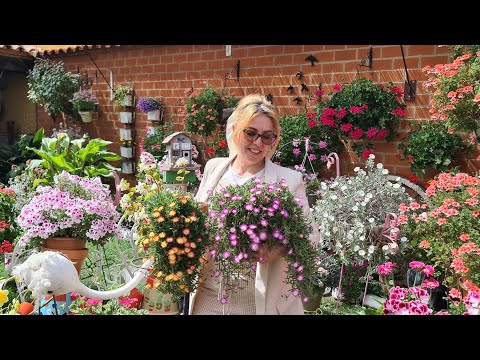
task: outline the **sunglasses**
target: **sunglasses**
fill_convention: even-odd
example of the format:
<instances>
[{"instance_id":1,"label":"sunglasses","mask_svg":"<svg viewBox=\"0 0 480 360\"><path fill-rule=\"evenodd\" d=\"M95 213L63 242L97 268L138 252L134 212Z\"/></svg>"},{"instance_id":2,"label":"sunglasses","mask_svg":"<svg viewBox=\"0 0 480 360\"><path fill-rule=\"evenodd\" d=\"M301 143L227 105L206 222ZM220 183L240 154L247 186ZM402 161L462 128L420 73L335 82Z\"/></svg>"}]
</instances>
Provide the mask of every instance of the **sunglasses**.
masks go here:
<instances>
[{"instance_id":1,"label":"sunglasses","mask_svg":"<svg viewBox=\"0 0 480 360\"><path fill-rule=\"evenodd\" d=\"M261 134L255 129L253 128L246 128L243 131L245 141L254 142L260 137L263 144L267 145L271 145L275 143L276 139L276 135L275 133L271 131L267 131Z\"/></svg>"}]
</instances>

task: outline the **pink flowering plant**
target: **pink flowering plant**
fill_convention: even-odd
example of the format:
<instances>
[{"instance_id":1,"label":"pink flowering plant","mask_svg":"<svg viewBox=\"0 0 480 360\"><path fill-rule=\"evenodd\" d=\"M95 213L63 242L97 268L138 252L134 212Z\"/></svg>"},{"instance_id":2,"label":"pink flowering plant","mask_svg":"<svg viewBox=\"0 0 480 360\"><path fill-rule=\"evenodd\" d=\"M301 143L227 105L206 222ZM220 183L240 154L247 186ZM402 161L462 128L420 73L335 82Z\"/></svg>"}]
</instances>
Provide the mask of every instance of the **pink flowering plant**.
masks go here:
<instances>
[{"instance_id":1,"label":"pink flowering plant","mask_svg":"<svg viewBox=\"0 0 480 360\"><path fill-rule=\"evenodd\" d=\"M325 165L327 161L327 157L330 152L335 152L339 153L342 149L342 145L337 135L335 130L329 127L319 126L315 113L300 113L295 115L287 114L280 117L281 134L278 147L271 160L280 165L289 167L306 163L317 169ZM305 141L308 139L308 147Z\"/></svg>"},{"instance_id":2,"label":"pink flowering plant","mask_svg":"<svg viewBox=\"0 0 480 360\"><path fill-rule=\"evenodd\" d=\"M445 122L447 127L454 130L473 132L479 128L480 120L480 45L455 45L450 47L454 61L449 63L423 67L423 71L429 75L429 79L422 84L432 95L430 102L431 107L429 111L433 120Z\"/></svg>"},{"instance_id":3,"label":"pink flowering plant","mask_svg":"<svg viewBox=\"0 0 480 360\"><path fill-rule=\"evenodd\" d=\"M103 301L99 299L92 298L88 298L84 296L81 296L77 293L73 292L70 294L73 299L72 303L69 305L70 315L147 315L148 311L144 309L138 309L133 306L138 300L137 298L123 297L112 299L107 301Z\"/></svg>"},{"instance_id":4,"label":"pink flowering plant","mask_svg":"<svg viewBox=\"0 0 480 360\"><path fill-rule=\"evenodd\" d=\"M115 207L108 188L102 184L99 177L91 178L83 178L64 171L54 176L54 186L38 186L36 190L37 194L22 209L17 219L18 224L24 232L23 236L19 240L21 244L36 247L42 247L44 239L51 237L77 237L96 244L104 245L117 231L117 222L120 216Z\"/></svg>"},{"instance_id":5,"label":"pink flowering plant","mask_svg":"<svg viewBox=\"0 0 480 360\"><path fill-rule=\"evenodd\" d=\"M480 243L480 227L479 223L480 207L479 199L480 193L480 179L476 176L472 176L465 173L441 173L432 181L426 191L430 204L413 202L400 204L398 221L402 234L409 239L411 245L423 251L419 254L424 256L436 269L436 275L444 285L450 288L458 287L458 281L467 271L464 266L468 267L461 261L457 255L477 251ZM477 269L477 265L472 263L473 268Z\"/></svg>"},{"instance_id":6,"label":"pink flowering plant","mask_svg":"<svg viewBox=\"0 0 480 360\"><path fill-rule=\"evenodd\" d=\"M362 141L354 144L353 149L358 155L366 159L370 153L373 153L374 147L372 141L392 141L401 118L405 116L405 104L399 101L403 94L402 90L390 82L386 86L374 84L370 79L358 78L347 84L335 84L332 94L330 93L326 102L321 102L322 90L317 91L318 102L317 107L317 115L320 121L320 125L335 129L339 137L345 141L356 140Z\"/></svg>"},{"instance_id":7,"label":"pink flowering plant","mask_svg":"<svg viewBox=\"0 0 480 360\"><path fill-rule=\"evenodd\" d=\"M384 302L383 309L383 315L429 315L434 312L430 307L430 299L431 295L430 291L437 288L440 284L437 280L431 277L434 273L434 268L419 261L412 261L409 265L413 275L413 283L411 287L405 288L398 286L393 286L393 270L397 264L391 262L387 262L378 266L377 270L380 276L391 278L391 281L386 280L389 295L389 299Z\"/></svg>"},{"instance_id":8,"label":"pink flowering plant","mask_svg":"<svg viewBox=\"0 0 480 360\"><path fill-rule=\"evenodd\" d=\"M75 110L79 111L93 111L95 108L95 106L97 103L96 93L89 89L90 90L81 90L75 93L74 93L73 97L71 101Z\"/></svg>"},{"instance_id":9,"label":"pink flowering plant","mask_svg":"<svg viewBox=\"0 0 480 360\"><path fill-rule=\"evenodd\" d=\"M224 90L218 92L211 86L207 85L205 88L199 91L190 91L186 93L188 97L186 101L182 99L183 108L179 111L184 117L183 121L184 121L185 130L197 134L205 136L210 136L217 126L217 119L221 117L222 109L236 106L238 100L232 95L227 94Z\"/></svg>"},{"instance_id":10,"label":"pink flowering plant","mask_svg":"<svg viewBox=\"0 0 480 360\"><path fill-rule=\"evenodd\" d=\"M215 261L213 276L218 278L222 277L222 292L220 302L226 304L230 295L245 281L244 276L254 279L257 263L251 260L262 247L273 248L280 246L285 246L285 258L288 264L286 271L286 282L291 285L290 293L294 296L302 296L304 301L314 295L318 279L316 257L316 252L309 239L312 229L299 204L300 199L292 194L285 180L279 183L264 183L261 179L257 178L241 186L228 186L209 198L209 230L214 241L210 253Z\"/></svg>"}]
</instances>

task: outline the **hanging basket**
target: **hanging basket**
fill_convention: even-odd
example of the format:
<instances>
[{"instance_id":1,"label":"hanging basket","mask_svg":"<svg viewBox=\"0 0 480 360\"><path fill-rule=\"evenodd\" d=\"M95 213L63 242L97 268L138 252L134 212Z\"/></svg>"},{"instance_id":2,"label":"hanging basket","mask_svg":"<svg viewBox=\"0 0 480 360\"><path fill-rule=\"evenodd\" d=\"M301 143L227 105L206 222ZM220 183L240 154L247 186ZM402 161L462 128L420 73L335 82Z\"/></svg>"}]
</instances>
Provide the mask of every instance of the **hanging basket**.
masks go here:
<instances>
[{"instance_id":1,"label":"hanging basket","mask_svg":"<svg viewBox=\"0 0 480 360\"><path fill-rule=\"evenodd\" d=\"M78 112L81 117L83 122L88 123L92 121L92 112L90 111L80 111Z\"/></svg>"}]
</instances>

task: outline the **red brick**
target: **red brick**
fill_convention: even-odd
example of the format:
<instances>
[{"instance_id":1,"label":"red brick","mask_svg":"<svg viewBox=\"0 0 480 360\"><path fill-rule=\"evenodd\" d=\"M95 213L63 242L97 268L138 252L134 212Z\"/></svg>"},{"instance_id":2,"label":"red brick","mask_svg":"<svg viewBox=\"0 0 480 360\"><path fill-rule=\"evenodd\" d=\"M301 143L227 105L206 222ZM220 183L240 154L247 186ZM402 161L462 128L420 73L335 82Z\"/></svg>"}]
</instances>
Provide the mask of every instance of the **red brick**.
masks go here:
<instances>
[{"instance_id":1,"label":"red brick","mask_svg":"<svg viewBox=\"0 0 480 360\"><path fill-rule=\"evenodd\" d=\"M420 60L420 68L422 68L422 69L426 66L434 67L435 65L440 64L444 64L449 63L451 62L449 58L445 56L433 56L431 57L422 57Z\"/></svg>"},{"instance_id":2,"label":"red brick","mask_svg":"<svg viewBox=\"0 0 480 360\"><path fill-rule=\"evenodd\" d=\"M390 58L398 58L402 56L401 53L400 45L396 45L392 46L387 46L379 48L374 48L373 51L373 55L374 63L377 58L383 59ZM405 52L405 46L404 48L404 54Z\"/></svg>"},{"instance_id":3,"label":"red brick","mask_svg":"<svg viewBox=\"0 0 480 360\"><path fill-rule=\"evenodd\" d=\"M325 73L333 73L344 72L344 64L338 63L333 63L329 64L322 64L322 72Z\"/></svg>"},{"instance_id":4,"label":"red brick","mask_svg":"<svg viewBox=\"0 0 480 360\"><path fill-rule=\"evenodd\" d=\"M247 49L247 56L250 58L254 58L260 56L265 56L266 52L266 48L264 47L260 47L254 46L256 47L251 47ZM279 53L281 54L283 51Z\"/></svg>"},{"instance_id":5,"label":"red brick","mask_svg":"<svg viewBox=\"0 0 480 360\"><path fill-rule=\"evenodd\" d=\"M357 50L345 50L341 51L335 51L334 54L334 60L337 61L345 61L354 59L358 59L357 52Z\"/></svg>"},{"instance_id":6,"label":"red brick","mask_svg":"<svg viewBox=\"0 0 480 360\"><path fill-rule=\"evenodd\" d=\"M306 52L310 52L323 51L324 49L324 45L304 45L304 51Z\"/></svg>"},{"instance_id":7,"label":"red brick","mask_svg":"<svg viewBox=\"0 0 480 360\"><path fill-rule=\"evenodd\" d=\"M265 51L265 55L269 56L274 55L283 55L284 52L283 51L284 45L269 45L271 46L266 46Z\"/></svg>"},{"instance_id":8,"label":"red brick","mask_svg":"<svg viewBox=\"0 0 480 360\"><path fill-rule=\"evenodd\" d=\"M189 62L200 61L201 57L200 53L195 52L193 53L188 53L187 56L187 60L185 60Z\"/></svg>"},{"instance_id":9,"label":"red brick","mask_svg":"<svg viewBox=\"0 0 480 360\"><path fill-rule=\"evenodd\" d=\"M185 62L179 64L179 71L183 72L192 71L193 69L193 63L189 63Z\"/></svg>"},{"instance_id":10,"label":"red brick","mask_svg":"<svg viewBox=\"0 0 480 360\"><path fill-rule=\"evenodd\" d=\"M126 59L125 64L126 66L131 67L135 67L137 64L137 59L135 58L131 59Z\"/></svg>"},{"instance_id":11,"label":"red brick","mask_svg":"<svg viewBox=\"0 0 480 360\"><path fill-rule=\"evenodd\" d=\"M173 60L175 63L179 63L186 62L187 60L187 55L183 53L184 54L178 54L174 55Z\"/></svg>"},{"instance_id":12,"label":"red brick","mask_svg":"<svg viewBox=\"0 0 480 360\"><path fill-rule=\"evenodd\" d=\"M418 68L419 66L420 58L412 57L406 57L405 60L408 69L414 68ZM393 68L396 69L403 69L405 68L403 58L398 58L400 59L394 59L393 62Z\"/></svg>"},{"instance_id":13,"label":"red brick","mask_svg":"<svg viewBox=\"0 0 480 360\"><path fill-rule=\"evenodd\" d=\"M324 50L329 51L343 49L347 48L346 47L345 45L324 45Z\"/></svg>"},{"instance_id":14,"label":"red brick","mask_svg":"<svg viewBox=\"0 0 480 360\"><path fill-rule=\"evenodd\" d=\"M303 45L284 45L284 48L283 53L286 54L291 54L300 53L304 51L303 49Z\"/></svg>"},{"instance_id":15,"label":"red brick","mask_svg":"<svg viewBox=\"0 0 480 360\"><path fill-rule=\"evenodd\" d=\"M405 55L405 57L418 56L429 56L436 53L435 52L436 45L409 45L407 46L403 46Z\"/></svg>"},{"instance_id":16,"label":"red brick","mask_svg":"<svg viewBox=\"0 0 480 360\"><path fill-rule=\"evenodd\" d=\"M173 62L173 56L171 55L163 55L165 56L161 56L161 64L168 64Z\"/></svg>"}]
</instances>

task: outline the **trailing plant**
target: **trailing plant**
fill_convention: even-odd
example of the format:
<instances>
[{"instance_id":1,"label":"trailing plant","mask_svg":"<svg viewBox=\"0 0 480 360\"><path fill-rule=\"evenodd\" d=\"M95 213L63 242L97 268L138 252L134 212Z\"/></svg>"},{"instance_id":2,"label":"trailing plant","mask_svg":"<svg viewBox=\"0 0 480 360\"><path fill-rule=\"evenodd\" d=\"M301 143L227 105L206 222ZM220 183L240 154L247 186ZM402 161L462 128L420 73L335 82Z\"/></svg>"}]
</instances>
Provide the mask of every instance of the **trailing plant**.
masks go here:
<instances>
[{"instance_id":1,"label":"trailing plant","mask_svg":"<svg viewBox=\"0 0 480 360\"><path fill-rule=\"evenodd\" d=\"M114 98L113 100L114 104L120 107L123 107L124 105L123 103L127 96L132 96L133 94L133 88L131 84L127 85L116 85L114 88Z\"/></svg>"},{"instance_id":2,"label":"trailing plant","mask_svg":"<svg viewBox=\"0 0 480 360\"><path fill-rule=\"evenodd\" d=\"M52 118L55 121L61 111L69 119L76 120L77 114L71 101L75 92L79 91L79 75L65 71L63 66L63 62L53 62L48 59L37 59L33 69L29 71L27 76L28 86L27 98L35 104L42 106Z\"/></svg>"}]
</instances>

